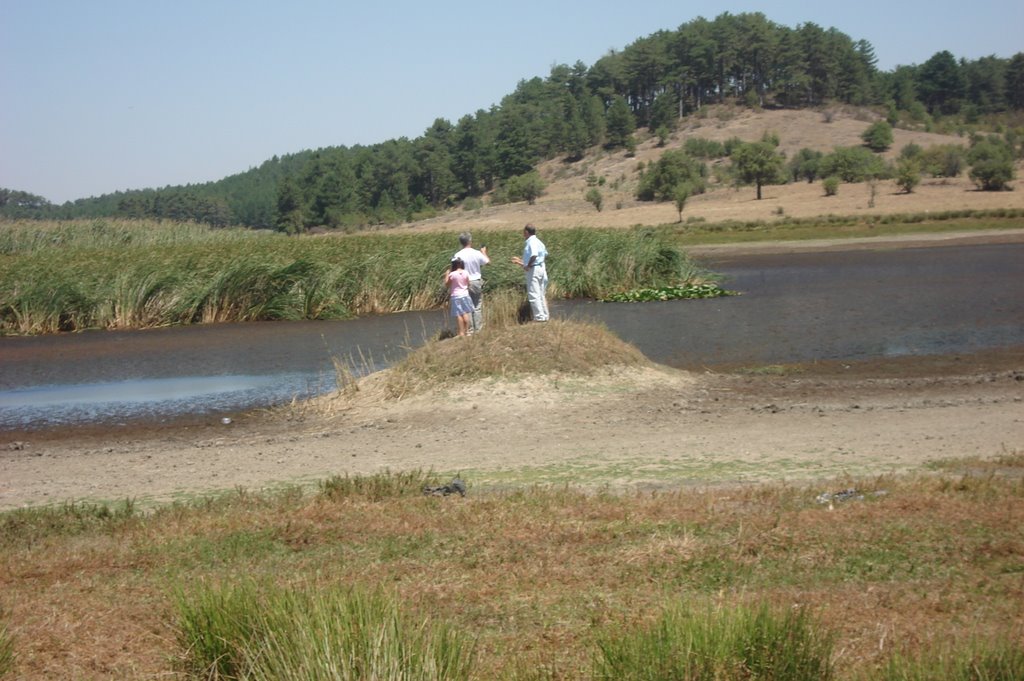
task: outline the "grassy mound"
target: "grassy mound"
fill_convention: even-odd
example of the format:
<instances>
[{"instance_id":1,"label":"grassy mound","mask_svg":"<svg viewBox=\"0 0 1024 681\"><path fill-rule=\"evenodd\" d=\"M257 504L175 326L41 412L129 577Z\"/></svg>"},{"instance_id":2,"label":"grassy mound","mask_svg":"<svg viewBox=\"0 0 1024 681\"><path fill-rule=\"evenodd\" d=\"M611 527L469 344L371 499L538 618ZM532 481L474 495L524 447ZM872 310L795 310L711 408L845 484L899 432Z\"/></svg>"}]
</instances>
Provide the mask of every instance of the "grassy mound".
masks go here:
<instances>
[{"instance_id":1,"label":"grassy mound","mask_svg":"<svg viewBox=\"0 0 1024 681\"><path fill-rule=\"evenodd\" d=\"M513 378L531 375L563 374L590 375L605 368L650 366L651 362L636 348L620 339L600 324L575 321L554 320L544 323L487 327L474 336L436 341L412 352L401 362L387 372L384 389L389 398L399 398L432 389L447 387L484 378Z\"/></svg>"}]
</instances>

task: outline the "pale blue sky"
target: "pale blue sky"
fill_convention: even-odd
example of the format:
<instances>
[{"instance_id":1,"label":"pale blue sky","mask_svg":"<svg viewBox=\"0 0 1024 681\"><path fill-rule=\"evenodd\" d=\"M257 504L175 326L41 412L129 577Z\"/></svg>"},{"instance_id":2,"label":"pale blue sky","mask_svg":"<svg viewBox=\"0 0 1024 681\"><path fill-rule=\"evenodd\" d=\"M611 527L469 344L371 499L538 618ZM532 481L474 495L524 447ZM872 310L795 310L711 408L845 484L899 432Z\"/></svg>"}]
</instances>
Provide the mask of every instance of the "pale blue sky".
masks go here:
<instances>
[{"instance_id":1,"label":"pale blue sky","mask_svg":"<svg viewBox=\"0 0 1024 681\"><path fill-rule=\"evenodd\" d=\"M792 27L809 21L873 43L881 69L922 63L940 49L971 60L991 54L1006 58L1024 49L1024 3L1019 0L810 2L787 0L758 4L711 4L680 0L624 0L475 2L332 2L325 0L0 0L0 187L37 193L56 203L122 190L205 182L247 170L272 157L320 147L374 143L397 137L418 138L438 116L451 121L498 103L522 79L547 76L553 64L582 62L589 66L606 53L659 30L673 30L699 16L760 11L776 23Z\"/></svg>"}]
</instances>

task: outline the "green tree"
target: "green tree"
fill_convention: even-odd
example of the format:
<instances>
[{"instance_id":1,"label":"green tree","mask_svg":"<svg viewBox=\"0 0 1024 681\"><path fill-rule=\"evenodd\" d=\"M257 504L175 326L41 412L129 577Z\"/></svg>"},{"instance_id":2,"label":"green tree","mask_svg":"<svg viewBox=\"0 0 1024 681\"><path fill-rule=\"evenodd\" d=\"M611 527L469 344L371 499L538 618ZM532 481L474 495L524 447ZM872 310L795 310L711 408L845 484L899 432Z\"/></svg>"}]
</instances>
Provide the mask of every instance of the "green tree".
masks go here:
<instances>
[{"instance_id":1,"label":"green tree","mask_svg":"<svg viewBox=\"0 0 1024 681\"><path fill-rule=\"evenodd\" d=\"M565 144L565 149L570 160L579 160L584 156L589 145L590 139L584 118L576 99L567 93L563 101L566 121Z\"/></svg>"},{"instance_id":2,"label":"green tree","mask_svg":"<svg viewBox=\"0 0 1024 681\"><path fill-rule=\"evenodd\" d=\"M482 153L483 147L480 126L476 117L469 115L460 118L453 133L452 156L452 171L462 190L467 196L479 196L483 191L484 161Z\"/></svg>"},{"instance_id":3,"label":"green tree","mask_svg":"<svg viewBox=\"0 0 1024 681\"><path fill-rule=\"evenodd\" d=\"M604 106L600 97L593 95L586 102L585 108L582 112L589 140L589 146L605 145L607 138L607 122L605 116Z\"/></svg>"},{"instance_id":4,"label":"green tree","mask_svg":"<svg viewBox=\"0 0 1024 681\"><path fill-rule=\"evenodd\" d=\"M1004 75L1005 91L1005 100L1009 106L1015 109L1024 109L1024 52L1019 52L1011 57L1006 67Z\"/></svg>"},{"instance_id":5,"label":"green tree","mask_svg":"<svg viewBox=\"0 0 1024 681\"><path fill-rule=\"evenodd\" d=\"M618 95L612 101L607 113L607 146L614 148L625 147L636 128L636 121L624 96Z\"/></svg>"},{"instance_id":6,"label":"green tree","mask_svg":"<svg viewBox=\"0 0 1024 681\"><path fill-rule=\"evenodd\" d=\"M585 194L585 200L592 204L598 212L601 212L603 205L603 196L599 189L595 187L591 187Z\"/></svg>"},{"instance_id":7,"label":"green tree","mask_svg":"<svg viewBox=\"0 0 1024 681\"><path fill-rule=\"evenodd\" d=\"M277 194L277 209L275 224L278 230L290 235L301 233L305 228L305 221L303 201L301 192L297 184L290 176L282 181Z\"/></svg>"},{"instance_id":8,"label":"green tree","mask_svg":"<svg viewBox=\"0 0 1024 681\"><path fill-rule=\"evenodd\" d=\"M1006 69L1007 61L993 56L986 56L970 62L964 62L961 66L965 83L965 92L966 100L980 113L989 114L1005 110L1006 106Z\"/></svg>"},{"instance_id":9,"label":"green tree","mask_svg":"<svg viewBox=\"0 0 1024 681\"><path fill-rule=\"evenodd\" d=\"M453 164L451 150L454 140L454 129L449 122L443 119L436 119L432 126L427 130L425 134L414 142L417 172L415 178L415 194L423 197L431 206L438 207L444 205L451 196L459 192L459 183L452 169Z\"/></svg>"},{"instance_id":10,"label":"green tree","mask_svg":"<svg viewBox=\"0 0 1024 681\"><path fill-rule=\"evenodd\" d=\"M673 92L669 91L662 91L654 100L650 113L648 128L656 133L659 129L664 129L670 132L675 128L677 120L677 106Z\"/></svg>"},{"instance_id":11,"label":"green tree","mask_svg":"<svg viewBox=\"0 0 1024 681\"><path fill-rule=\"evenodd\" d=\"M964 93L964 81L960 66L954 56L948 51L942 51L935 54L917 70L916 87L922 101L930 113L951 114L958 112Z\"/></svg>"},{"instance_id":12,"label":"green tree","mask_svg":"<svg viewBox=\"0 0 1024 681\"><path fill-rule=\"evenodd\" d=\"M679 221L681 224L683 210L690 195L691 190L689 185L685 183L682 183L675 188L672 193L672 198L679 216Z\"/></svg>"},{"instance_id":13,"label":"green tree","mask_svg":"<svg viewBox=\"0 0 1024 681\"><path fill-rule=\"evenodd\" d=\"M862 133L861 137L866 147L876 152L881 152L889 149L892 145L894 140L892 127L887 121L881 120L872 124Z\"/></svg>"},{"instance_id":14,"label":"green tree","mask_svg":"<svg viewBox=\"0 0 1024 681\"><path fill-rule=\"evenodd\" d=\"M497 137L495 141L495 148L498 172L500 177L508 178L528 172L533 166L534 160L531 151L530 136L526 117L521 107L511 106L502 109L499 120Z\"/></svg>"},{"instance_id":15,"label":"green tree","mask_svg":"<svg viewBox=\"0 0 1024 681\"><path fill-rule=\"evenodd\" d=\"M737 178L743 182L755 184L757 199L762 200L762 186L768 184L779 184L781 180L784 158L775 149L774 145L769 142L754 142L740 145L731 155L732 162Z\"/></svg>"},{"instance_id":16,"label":"green tree","mask_svg":"<svg viewBox=\"0 0 1024 681\"><path fill-rule=\"evenodd\" d=\"M915 67L899 66L886 78L888 85L888 91L897 109L901 111L908 111L914 103L918 101L915 83Z\"/></svg>"}]
</instances>

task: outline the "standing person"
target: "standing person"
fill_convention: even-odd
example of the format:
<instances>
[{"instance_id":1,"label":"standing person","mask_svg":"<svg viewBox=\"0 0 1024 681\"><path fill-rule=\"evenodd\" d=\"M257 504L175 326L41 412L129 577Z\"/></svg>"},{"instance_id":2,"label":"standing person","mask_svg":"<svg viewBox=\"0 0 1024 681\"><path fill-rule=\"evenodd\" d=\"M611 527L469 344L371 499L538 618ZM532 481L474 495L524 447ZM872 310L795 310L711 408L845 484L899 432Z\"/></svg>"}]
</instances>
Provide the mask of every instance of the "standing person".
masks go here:
<instances>
[{"instance_id":1,"label":"standing person","mask_svg":"<svg viewBox=\"0 0 1024 681\"><path fill-rule=\"evenodd\" d=\"M457 319L458 336L467 336L473 307L469 292L469 279L462 260L458 258L452 258L450 265L450 271L446 273L444 281L449 290L451 315Z\"/></svg>"},{"instance_id":2,"label":"standing person","mask_svg":"<svg viewBox=\"0 0 1024 681\"><path fill-rule=\"evenodd\" d=\"M511 261L523 268L526 274L526 282L527 296L531 309L533 321L540 322L548 322L549 316L546 295L548 280L545 263L548 255L545 245L536 235L536 229L532 224L528 224L524 227L523 234L525 241L522 257L514 256Z\"/></svg>"},{"instance_id":3,"label":"standing person","mask_svg":"<svg viewBox=\"0 0 1024 681\"><path fill-rule=\"evenodd\" d=\"M473 311L469 331L470 335L481 330L483 321L482 314L482 290L483 282L481 270L482 266L491 263L487 254L487 247L483 246L478 250L472 247L472 238L470 232L464 232L458 236L462 249L453 256L462 260L469 277L469 294L473 304Z\"/></svg>"}]
</instances>

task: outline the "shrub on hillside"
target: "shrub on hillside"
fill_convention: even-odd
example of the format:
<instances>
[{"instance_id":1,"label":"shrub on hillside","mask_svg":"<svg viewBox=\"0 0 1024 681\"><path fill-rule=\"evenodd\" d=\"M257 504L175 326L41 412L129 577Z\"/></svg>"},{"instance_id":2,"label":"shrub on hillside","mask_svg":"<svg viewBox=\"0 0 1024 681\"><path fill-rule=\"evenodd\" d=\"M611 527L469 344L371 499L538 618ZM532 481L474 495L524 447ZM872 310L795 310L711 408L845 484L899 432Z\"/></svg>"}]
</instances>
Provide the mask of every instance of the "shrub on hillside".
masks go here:
<instances>
[{"instance_id":1,"label":"shrub on hillside","mask_svg":"<svg viewBox=\"0 0 1024 681\"><path fill-rule=\"evenodd\" d=\"M636 194L637 199L645 201L668 201L673 200L675 189L682 184L690 185L692 194L701 194L705 189L705 181L708 166L680 150L669 150L664 153L658 161L650 165L642 174Z\"/></svg>"},{"instance_id":2,"label":"shrub on hillside","mask_svg":"<svg viewBox=\"0 0 1024 681\"><path fill-rule=\"evenodd\" d=\"M706 159L711 159L722 158L728 155L726 151L725 145L721 142L704 138L687 138L682 149L689 155L695 158Z\"/></svg>"},{"instance_id":3,"label":"shrub on hillside","mask_svg":"<svg viewBox=\"0 0 1024 681\"><path fill-rule=\"evenodd\" d=\"M1015 176L1013 161L1013 150L1000 138L993 136L975 142L968 153L967 159L971 166L970 175L971 180L981 189L987 191L1000 191L1008 188L1008 184Z\"/></svg>"},{"instance_id":4,"label":"shrub on hillside","mask_svg":"<svg viewBox=\"0 0 1024 681\"><path fill-rule=\"evenodd\" d=\"M963 147L957 144L944 144L942 145L934 145L924 150L921 155L921 161L922 171L933 177L941 177L950 178L959 176L963 171L966 161L965 153Z\"/></svg>"},{"instance_id":5,"label":"shrub on hillside","mask_svg":"<svg viewBox=\"0 0 1024 681\"><path fill-rule=\"evenodd\" d=\"M526 200L528 204L533 205L538 197L540 197L546 186L539 173L535 171L531 171L520 175L509 178L506 184L508 199L513 202Z\"/></svg>"},{"instance_id":6,"label":"shrub on hillside","mask_svg":"<svg viewBox=\"0 0 1024 681\"><path fill-rule=\"evenodd\" d=\"M862 182L868 179L885 176L885 166L883 160L864 147L836 147L832 152L822 158L818 169L819 176L828 177L835 176L845 183Z\"/></svg>"},{"instance_id":7,"label":"shrub on hillside","mask_svg":"<svg viewBox=\"0 0 1024 681\"><path fill-rule=\"evenodd\" d=\"M789 162L788 167L790 173L792 177L793 181L805 180L809 183L813 183L819 176L819 169L824 155L822 152L806 148L802 148L797 153Z\"/></svg>"},{"instance_id":8,"label":"shrub on hillside","mask_svg":"<svg viewBox=\"0 0 1024 681\"><path fill-rule=\"evenodd\" d=\"M876 152L881 152L887 150L893 143L893 135L892 126L885 120L875 122L865 130L861 137L866 147Z\"/></svg>"},{"instance_id":9,"label":"shrub on hillside","mask_svg":"<svg viewBox=\"0 0 1024 681\"><path fill-rule=\"evenodd\" d=\"M896 166L895 177L895 183L904 193L908 194L912 193L913 189L920 183L921 178L920 165L917 159L900 159Z\"/></svg>"}]
</instances>

